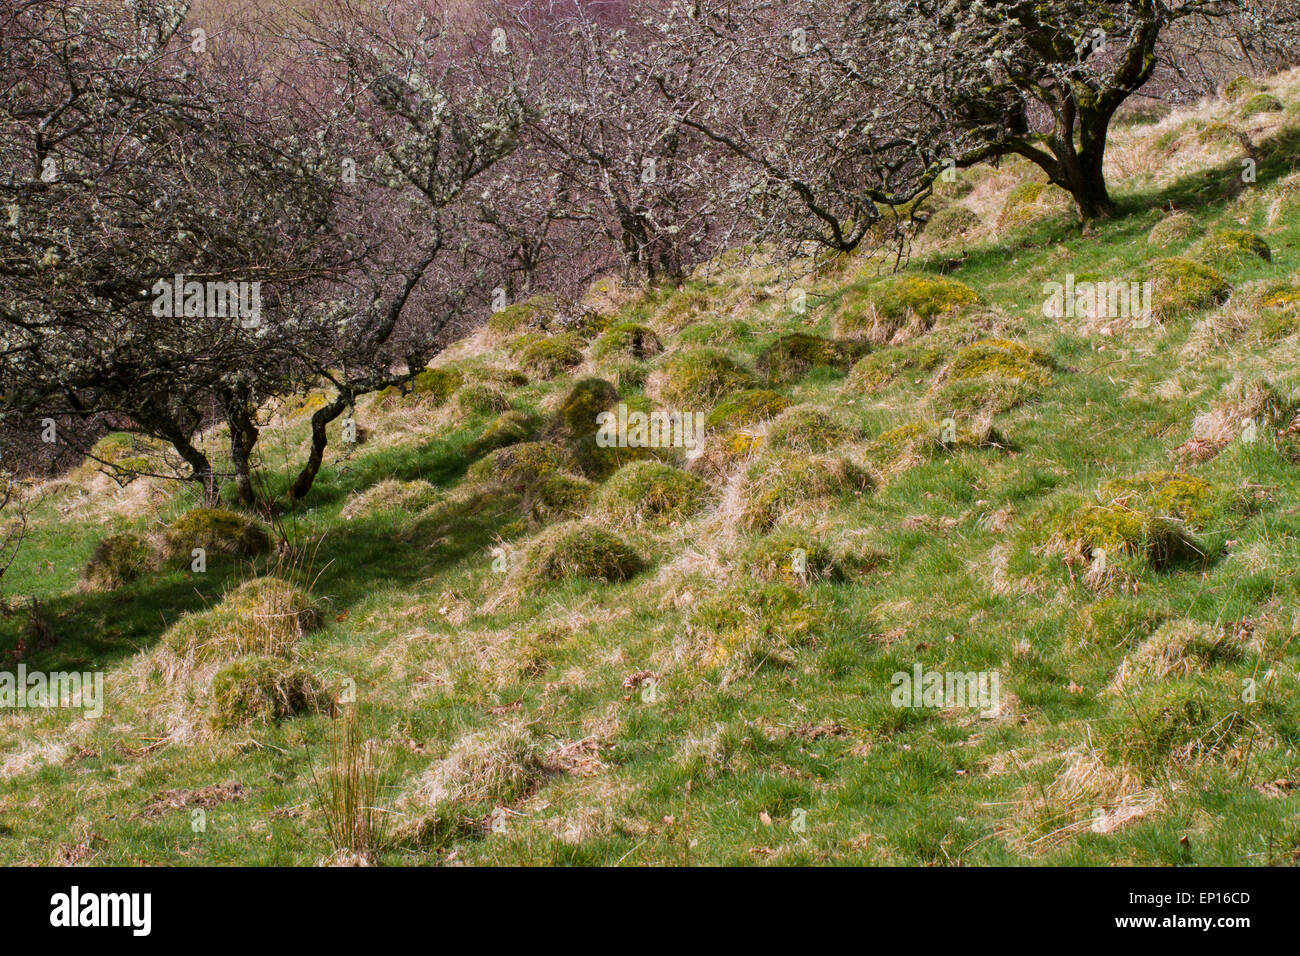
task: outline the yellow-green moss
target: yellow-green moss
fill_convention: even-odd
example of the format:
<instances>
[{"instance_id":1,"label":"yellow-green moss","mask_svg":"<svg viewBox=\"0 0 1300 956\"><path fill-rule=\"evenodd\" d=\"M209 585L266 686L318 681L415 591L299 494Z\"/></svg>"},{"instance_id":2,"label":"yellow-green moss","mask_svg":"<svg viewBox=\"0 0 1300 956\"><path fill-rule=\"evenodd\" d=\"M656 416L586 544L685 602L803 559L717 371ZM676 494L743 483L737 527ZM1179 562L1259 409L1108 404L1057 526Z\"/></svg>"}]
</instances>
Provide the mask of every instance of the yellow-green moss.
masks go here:
<instances>
[{"instance_id":1,"label":"yellow-green moss","mask_svg":"<svg viewBox=\"0 0 1300 956\"><path fill-rule=\"evenodd\" d=\"M269 536L258 523L238 513L216 508L198 508L185 513L169 525L163 533L164 551L167 557L188 556L194 548L202 548L209 551L248 557L268 552L271 545Z\"/></svg>"},{"instance_id":2,"label":"yellow-green moss","mask_svg":"<svg viewBox=\"0 0 1300 956\"><path fill-rule=\"evenodd\" d=\"M625 322L612 327L597 340L592 349L592 357L598 359L619 355L637 359L644 359L662 352L663 345L657 335L647 326L633 322Z\"/></svg>"},{"instance_id":3,"label":"yellow-green moss","mask_svg":"<svg viewBox=\"0 0 1300 956\"><path fill-rule=\"evenodd\" d=\"M596 507L602 516L619 525L668 525L688 518L703 508L711 496L709 487L698 477L661 462L641 461L626 465L615 472L601 489L596 501Z\"/></svg>"},{"instance_id":4,"label":"yellow-green moss","mask_svg":"<svg viewBox=\"0 0 1300 956\"><path fill-rule=\"evenodd\" d=\"M1035 385L1044 386L1051 382L1052 361L1046 353L1020 343L1004 339L985 339L959 350L942 375L945 381L958 381L987 378L998 378Z\"/></svg>"},{"instance_id":5,"label":"yellow-green moss","mask_svg":"<svg viewBox=\"0 0 1300 956\"><path fill-rule=\"evenodd\" d=\"M580 521L570 521L550 527L537 535L524 549L518 566L520 581L549 581L573 578L609 581L622 581L631 577L644 567L644 562L634 550L619 538L595 523Z\"/></svg>"},{"instance_id":6,"label":"yellow-green moss","mask_svg":"<svg viewBox=\"0 0 1300 956\"><path fill-rule=\"evenodd\" d=\"M1155 260L1148 264L1147 271L1153 284L1152 302L1154 311L1163 317L1170 318L1222 303L1231 293L1232 287L1221 275L1208 265L1187 258L1175 257Z\"/></svg>"},{"instance_id":7,"label":"yellow-green moss","mask_svg":"<svg viewBox=\"0 0 1300 956\"><path fill-rule=\"evenodd\" d=\"M1212 486L1200 477L1175 472L1155 471L1140 474L1130 478L1113 480L1103 486L1103 494L1114 504L1124 508L1139 509L1157 517L1168 517L1180 519L1195 527L1203 526L1209 520L1214 493Z\"/></svg>"},{"instance_id":8,"label":"yellow-green moss","mask_svg":"<svg viewBox=\"0 0 1300 956\"><path fill-rule=\"evenodd\" d=\"M552 335L541 333L528 333L511 342L509 350L523 368L542 378L550 378L582 362L581 338L573 333L563 333Z\"/></svg>"},{"instance_id":9,"label":"yellow-green moss","mask_svg":"<svg viewBox=\"0 0 1300 956\"><path fill-rule=\"evenodd\" d=\"M588 506L594 496L597 486L585 478L561 472L553 472L547 474L529 486L523 496L522 510L534 524L546 524L559 520L569 520L579 517Z\"/></svg>"},{"instance_id":10,"label":"yellow-green moss","mask_svg":"<svg viewBox=\"0 0 1300 956\"><path fill-rule=\"evenodd\" d=\"M1213 267L1235 267L1246 261L1256 257L1267 261L1271 261L1271 249L1261 237L1251 232L1243 230L1218 230L1198 243L1194 250L1198 259Z\"/></svg>"},{"instance_id":11,"label":"yellow-green moss","mask_svg":"<svg viewBox=\"0 0 1300 956\"><path fill-rule=\"evenodd\" d=\"M1117 505L1108 506L1088 504L1060 518L1057 523L1054 538L1061 549L1085 560L1092 560L1095 548L1104 551L1110 558L1121 557L1139 558L1155 568L1162 568L1200 553L1179 524L1164 518L1155 517L1146 512Z\"/></svg>"},{"instance_id":12,"label":"yellow-green moss","mask_svg":"<svg viewBox=\"0 0 1300 956\"><path fill-rule=\"evenodd\" d=\"M555 430L571 438L578 438L595 433L598 429L597 418L601 413L613 409L618 401L618 390L608 381L598 378L586 378L575 383L564 398L553 422Z\"/></svg>"},{"instance_id":13,"label":"yellow-green moss","mask_svg":"<svg viewBox=\"0 0 1300 956\"><path fill-rule=\"evenodd\" d=\"M494 482L518 490L522 490L546 475L562 470L564 455L561 447L549 442L531 441L511 445L497 449L470 466L466 476L473 482Z\"/></svg>"},{"instance_id":14,"label":"yellow-green moss","mask_svg":"<svg viewBox=\"0 0 1300 956\"><path fill-rule=\"evenodd\" d=\"M781 413L791 405L789 399L777 392L766 389L749 389L727 397L714 408L707 418L707 423L710 428L720 429L730 427L755 424Z\"/></svg>"},{"instance_id":15,"label":"yellow-green moss","mask_svg":"<svg viewBox=\"0 0 1300 956\"><path fill-rule=\"evenodd\" d=\"M978 303L980 298L973 289L958 281L938 276L903 275L880 280L862 288L851 290L842 299L836 319L836 334L840 336L868 336L875 341L885 341L913 316L928 328L936 317Z\"/></svg>"},{"instance_id":16,"label":"yellow-green moss","mask_svg":"<svg viewBox=\"0 0 1300 956\"><path fill-rule=\"evenodd\" d=\"M472 454L480 456L497 449L531 439L536 432L536 423L528 414L518 411L507 411L488 423L483 432L470 448Z\"/></svg>"},{"instance_id":17,"label":"yellow-green moss","mask_svg":"<svg viewBox=\"0 0 1300 956\"><path fill-rule=\"evenodd\" d=\"M91 590L107 591L116 589L135 580L158 567L158 557L154 549L147 540L138 535L128 533L107 536L100 541L83 571L81 578L83 586Z\"/></svg>"},{"instance_id":18,"label":"yellow-green moss","mask_svg":"<svg viewBox=\"0 0 1300 956\"><path fill-rule=\"evenodd\" d=\"M816 367L843 371L865 350L865 346L856 342L840 342L805 333L795 333L783 336L760 353L756 361L757 368L773 382L792 382Z\"/></svg>"},{"instance_id":19,"label":"yellow-green moss","mask_svg":"<svg viewBox=\"0 0 1300 956\"><path fill-rule=\"evenodd\" d=\"M544 329L554 320L558 313L558 303L554 297L543 294L506 307L494 313L489 319L487 325L488 330L494 337L503 338L513 335L529 327Z\"/></svg>"},{"instance_id":20,"label":"yellow-green moss","mask_svg":"<svg viewBox=\"0 0 1300 956\"><path fill-rule=\"evenodd\" d=\"M1017 186L1009 193L999 216L997 227L999 232L1020 228L1052 218L1074 214L1075 207L1072 199L1066 191L1052 184L1037 182L1029 182Z\"/></svg>"},{"instance_id":21,"label":"yellow-green moss","mask_svg":"<svg viewBox=\"0 0 1300 956\"><path fill-rule=\"evenodd\" d=\"M697 348L670 355L656 375L653 385L658 399L665 404L679 404L686 406L678 410L687 411L710 406L725 394L751 387L755 384L753 374L723 352L707 348Z\"/></svg>"},{"instance_id":22,"label":"yellow-green moss","mask_svg":"<svg viewBox=\"0 0 1300 956\"><path fill-rule=\"evenodd\" d=\"M251 656L236 660L222 667L212 679L209 725L216 730L229 730L255 723L271 724L300 713L319 709L326 704L326 694L311 675L281 658L266 656Z\"/></svg>"},{"instance_id":23,"label":"yellow-green moss","mask_svg":"<svg viewBox=\"0 0 1300 956\"><path fill-rule=\"evenodd\" d=\"M815 502L824 502L844 494L863 494L874 486L871 476L844 458L832 456L816 457L801 453L779 452L765 452L749 466L742 492L742 522L748 528L769 528L781 521L787 514L800 506Z\"/></svg>"}]
</instances>

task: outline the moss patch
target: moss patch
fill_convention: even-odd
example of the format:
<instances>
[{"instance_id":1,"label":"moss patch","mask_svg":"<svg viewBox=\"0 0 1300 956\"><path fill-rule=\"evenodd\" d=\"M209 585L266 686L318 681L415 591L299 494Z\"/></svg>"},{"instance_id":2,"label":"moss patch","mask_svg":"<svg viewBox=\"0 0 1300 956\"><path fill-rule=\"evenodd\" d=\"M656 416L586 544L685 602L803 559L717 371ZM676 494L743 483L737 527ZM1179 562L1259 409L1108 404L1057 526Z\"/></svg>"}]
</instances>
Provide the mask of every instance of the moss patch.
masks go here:
<instances>
[{"instance_id":1,"label":"moss patch","mask_svg":"<svg viewBox=\"0 0 1300 956\"><path fill-rule=\"evenodd\" d=\"M173 558L178 556L189 557L193 549L202 548L207 551L250 557L270 551L271 542L267 533L258 523L238 513L216 508L199 508L187 512L174 521L163 533L163 550L166 557Z\"/></svg>"},{"instance_id":2,"label":"moss patch","mask_svg":"<svg viewBox=\"0 0 1300 956\"><path fill-rule=\"evenodd\" d=\"M724 352L707 348L697 348L676 353L669 357L651 381L651 387L658 400L666 405L676 403L693 408L710 407L723 395L748 388L755 384L753 375Z\"/></svg>"},{"instance_id":3,"label":"moss patch","mask_svg":"<svg viewBox=\"0 0 1300 956\"><path fill-rule=\"evenodd\" d=\"M158 567L158 557L150 543L140 535L128 534L109 535L100 541L82 572L81 581L88 590L105 591L114 590L137 579Z\"/></svg>"},{"instance_id":4,"label":"moss patch","mask_svg":"<svg viewBox=\"0 0 1300 956\"><path fill-rule=\"evenodd\" d=\"M618 470L602 488L596 500L596 506L600 513L616 524L627 526L643 524L666 525L685 520L703 508L711 496L709 487L698 477L661 462L641 461L626 465Z\"/></svg>"},{"instance_id":5,"label":"moss patch","mask_svg":"<svg viewBox=\"0 0 1300 956\"><path fill-rule=\"evenodd\" d=\"M840 371L847 369L855 359L865 351L865 346L856 342L839 342L804 333L795 333L783 336L760 353L757 360L757 369L775 383L788 383L796 380L815 368L825 368Z\"/></svg>"},{"instance_id":6,"label":"moss patch","mask_svg":"<svg viewBox=\"0 0 1300 956\"><path fill-rule=\"evenodd\" d=\"M875 342L886 342L911 320L915 320L923 329L929 329L937 316L950 313L979 302L979 297L975 291L961 282L943 277L908 275L888 278L849 292L842 300L835 320L836 334L841 337L866 337Z\"/></svg>"},{"instance_id":7,"label":"moss patch","mask_svg":"<svg viewBox=\"0 0 1300 956\"><path fill-rule=\"evenodd\" d=\"M1255 257L1267 261L1271 261L1271 248L1260 236L1246 230L1217 230L1196 245L1195 252L1197 258L1213 268L1234 268Z\"/></svg>"},{"instance_id":8,"label":"moss patch","mask_svg":"<svg viewBox=\"0 0 1300 956\"><path fill-rule=\"evenodd\" d=\"M212 681L209 723L216 730L228 730L254 723L271 724L300 713L320 709L325 703L325 694L310 674L279 657L263 656L250 656L233 661L217 671Z\"/></svg>"},{"instance_id":9,"label":"moss patch","mask_svg":"<svg viewBox=\"0 0 1300 956\"><path fill-rule=\"evenodd\" d=\"M598 339L592 349L592 357L598 359L614 356L623 356L635 359L644 359L660 353L663 347L659 337L647 326L631 322L614 325Z\"/></svg>"},{"instance_id":10,"label":"moss patch","mask_svg":"<svg viewBox=\"0 0 1300 956\"><path fill-rule=\"evenodd\" d=\"M712 410L707 419L708 427L718 429L755 424L781 413L791 405L789 399L777 392L766 389L749 389L727 397Z\"/></svg>"},{"instance_id":11,"label":"moss patch","mask_svg":"<svg viewBox=\"0 0 1300 956\"><path fill-rule=\"evenodd\" d=\"M623 581L635 575L645 564L632 548L615 535L592 522L572 521L552 526L539 534L524 549L518 568L521 581L553 581L568 578L581 578L606 581Z\"/></svg>"},{"instance_id":12,"label":"moss patch","mask_svg":"<svg viewBox=\"0 0 1300 956\"><path fill-rule=\"evenodd\" d=\"M1219 304L1226 300L1233 288L1221 275L1208 265L1186 258L1175 257L1155 260L1147 265L1147 270L1153 284L1152 302L1154 312L1165 318L1174 318L1187 313Z\"/></svg>"},{"instance_id":13,"label":"moss patch","mask_svg":"<svg viewBox=\"0 0 1300 956\"><path fill-rule=\"evenodd\" d=\"M582 362L581 338L573 333L562 333L555 335L540 333L528 333L512 341L508 348L522 367L540 378L551 378Z\"/></svg>"},{"instance_id":14,"label":"moss patch","mask_svg":"<svg viewBox=\"0 0 1300 956\"><path fill-rule=\"evenodd\" d=\"M439 499L440 493L436 487L425 481L403 481L388 478L354 495L343 508L340 515L348 520L367 515L387 511L400 511L414 513L425 509Z\"/></svg>"}]
</instances>

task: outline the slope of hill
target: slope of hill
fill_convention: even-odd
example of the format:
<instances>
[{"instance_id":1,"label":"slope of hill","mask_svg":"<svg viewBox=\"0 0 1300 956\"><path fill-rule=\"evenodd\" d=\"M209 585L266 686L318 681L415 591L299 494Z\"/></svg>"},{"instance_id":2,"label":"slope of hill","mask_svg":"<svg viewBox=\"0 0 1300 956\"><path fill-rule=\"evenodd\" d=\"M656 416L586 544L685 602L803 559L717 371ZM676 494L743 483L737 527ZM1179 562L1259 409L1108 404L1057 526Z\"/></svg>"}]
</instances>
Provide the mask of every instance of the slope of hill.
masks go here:
<instances>
[{"instance_id":1,"label":"slope of hill","mask_svg":"<svg viewBox=\"0 0 1300 956\"><path fill-rule=\"evenodd\" d=\"M409 395L375 395L356 411L359 445L336 439L311 497L264 529L244 517L196 512L191 494L143 476L121 488L88 466L48 487L7 591L39 602L0 623L0 649L31 671L103 671L102 717L71 706L0 711L0 861L7 863L453 863L1286 864L1299 858L1295 617L1300 596L1300 174L1300 74L1269 80L1270 102L1246 95L1117 129L1109 173L1126 215L1081 233L1064 203L1023 164L968 171L942 187L909 266L895 279L868 260L836 261L791 288L771 267L732 252L678 289L639 292L606 280L588 294L586 322L565 326L545 299L514 306L440 358ZM664 410L707 415L703 453L600 446L594 415L622 403L630 413ZM303 447L314 396L272 411L263 446L266 491L283 491ZM974 676L989 699L900 698L907 675ZM332 770L358 766L381 811L358 821ZM1105 315L1108 296L1151 281L1152 310Z\"/></svg>"}]
</instances>

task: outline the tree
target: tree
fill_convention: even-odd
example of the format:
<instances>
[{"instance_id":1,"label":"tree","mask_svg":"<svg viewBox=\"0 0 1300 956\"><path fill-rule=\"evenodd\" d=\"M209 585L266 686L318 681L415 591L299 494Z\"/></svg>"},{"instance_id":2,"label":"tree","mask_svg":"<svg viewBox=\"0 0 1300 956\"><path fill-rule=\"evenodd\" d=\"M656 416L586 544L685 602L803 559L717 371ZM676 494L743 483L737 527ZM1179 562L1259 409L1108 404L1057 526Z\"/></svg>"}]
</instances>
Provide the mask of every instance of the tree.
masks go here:
<instances>
[{"instance_id":1,"label":"tree","mask_svg":"<svg viewBox=\"0 0 1300 956\"><path fill-rule=\"evenodd\" d=\"M944 171L1014 154L1039 165L1050 181L1071 192L1085 221L1114 214L1103 168L1109 125L1119 107L1151 78L1172 25L1212 28L1232 22L1243 44L1259 41L1269 29L1296 22L1296 10L1265 0L893 0L870 4L839 0L701 2L685 9L675 8L661 21L665 42L675 47L675 57L713 64L685 86L661 76L659 86L683 123L731 149L765 179L762 201L772 202L774 189L789 199L795 232L836 250L856 249L881 217L880 205L900 206L924 196Z\"/></svg>"},{"instance_id":2,"label":"tree","mask_svg":"<svg viewBox=\"0 0 1300 956\"><path fill-rule=\"evenodd\" d=\"M0 236L0 369L10 409L52 417L116 416L129 428L172 444L186 465L182 476L200 484L208 501L217 500L219 473L196 438L215 419L227 419L239 497L251 501L250 456L256 433L252 412L269 395L292 391L313 369L303 358L328 329L308 326L293 298L308 280L323 277L349 256L328 229L334 196L319 145L276 108L277 90L233 32L219 52L184 32L185 7L138 1L127 8L71 7L46 0L6 0L0 10L0 80L10 93L0 108L0 163L10 174L0 185L9 221Z\"/></svg>"}]
</instances>

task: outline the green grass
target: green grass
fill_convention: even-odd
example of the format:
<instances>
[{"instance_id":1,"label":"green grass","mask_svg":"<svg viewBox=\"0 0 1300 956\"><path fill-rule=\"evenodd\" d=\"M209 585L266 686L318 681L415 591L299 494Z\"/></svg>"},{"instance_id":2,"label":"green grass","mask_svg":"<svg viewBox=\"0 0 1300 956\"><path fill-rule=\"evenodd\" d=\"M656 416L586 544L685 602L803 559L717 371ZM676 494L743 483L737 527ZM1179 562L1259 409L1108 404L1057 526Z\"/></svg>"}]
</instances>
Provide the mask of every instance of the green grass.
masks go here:
<instances>
[{"instance_id":1,"label":"green grass","mask_svg":"<svg viewBox=\"0 0 1300 956\"><path fill-rule=\"evenodd\" d=\"M512 572L529 542L559 520L531 516L515 491L466 478L496 412L449 413L398 441L383 441L395 420L379 406L358 411L371 443L332 447L314 491L275 519L299 554L294 572L320 605L322 625L301 639L293 662L337 694L353 686L365 729L383 750L379 800L393 815L381 863L578 864L1293 865L1300 857L1293 751L1300 743L1294 626L1300 603L1300 455L1294 441L1266 430L1185 469L1215 490L1193 530L1205 557L1164 567L1113 556L1114 575L1096 576L1048 546L1063 516L1130 492L1152 496L1141 476L1178 469L1173 453L1235 375L1268 380L1294 400L1298 336L1251 337L1190 361L1183 350L1208 309L1107 335L1043 313L1043 284L1075 276L1140 281L1150 259L1194 255L1198 238L1231 228L1264 236L1273 258L1244 257L1223 271L1236 290L1255 280L1297 280L1300 221L1267 222L1269 186L1288 173L1300 129L1261 144L1258 182L1238 197L1232 162L1169 182L1114 182L1122 216L1083 231L1059 216L972 247L954 268L951 248L920 248L907 273L948 276L978 292L978 307L943 315L905 344L877 344L857 379L843 365L795 370L773 388L791 404L827 409L848 426L832 450L873 468L872 440L916 421L970 427L977 412L950 408L944 372L974 343L1006 338L1051 357L1018 405L995 404L988 441L932 444L876 473L875 490L783 512L772 530L745 531L727 507L728 474L693 468L712 487L708 507L670 522L627 522L618 535L648 565L623 582L567 576L541 582ZM314 712L186 738L167 738L166 690L140 677L163 634L183 614L214 606L241 581L278 569L278 557L209 555L205 574L166 564L111 592L83 592L76 581L100 539L111 533L151 534L197 503L175 488L161 509L111 510L102 495L77 504L71 491L48 494L5 591L18 604L35 597L59 641L25 659L29 669L106 671L105 718L93 722L66 708L0 714L0 863L314 864L334 852L311 772L327 761L330 716ZM731 360L700 389L668 390L706 413L755 387L745 370L785 335L830 336L842 298L870 278L849 269L810 287L811 313L796 316L725 266L683 294L653 290L614 320L651 326L666 348L648 367L680 372L708 346ZM1164 623L1187 619L1212 627L1235 647L1192 673L1110 691L1117 671ZM891 676L924 669L1000 672L1005 715L892 707ZM420 782L471 741L519 726L542 763L492 751L509 788L422 803ZM267 430L259 486L282 503L307 427L299 420ZM375 509L340 518L349 498L385 480L428 482L446 495L424 510ZM575 382L566 374L503 392L528 420L549 421ZM206 807L206 830L194 832L189 805L147 812L164 794L234 782L243 795ZM1171 204L1194 217L1196 232L1160 248L1145 241ZM805 541L812 566L836 571L800 578L784 556ZM1150 800L1124 824L1094 832L1090 820ZM0 653L10 649L24 618L0 620ZM623 385L618 400L649 409L640 386ZM1085 773L1093 756L1127 783ZM761 563L772 583L748 585Z\"/></svg>"}]
</instances>

